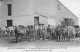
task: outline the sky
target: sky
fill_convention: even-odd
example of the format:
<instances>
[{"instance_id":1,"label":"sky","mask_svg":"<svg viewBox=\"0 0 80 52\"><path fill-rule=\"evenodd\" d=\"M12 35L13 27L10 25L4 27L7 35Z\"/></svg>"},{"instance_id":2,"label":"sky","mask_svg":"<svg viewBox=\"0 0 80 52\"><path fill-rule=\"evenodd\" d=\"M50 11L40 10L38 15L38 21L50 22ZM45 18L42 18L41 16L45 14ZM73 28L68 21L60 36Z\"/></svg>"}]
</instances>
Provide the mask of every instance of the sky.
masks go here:
<instances>
[{"instance_id":1,"label":"sky","mask_svg":"<svg viewBox=\"0 0 80 52\"><path fill-rule=\"evenodd\" d=\"M59 0L62 4L63 2L63 5L67 7L71 12L79 18L78 21L79 19L78 23L80 27L80 0Z\"/></svg>"}]
</instances>

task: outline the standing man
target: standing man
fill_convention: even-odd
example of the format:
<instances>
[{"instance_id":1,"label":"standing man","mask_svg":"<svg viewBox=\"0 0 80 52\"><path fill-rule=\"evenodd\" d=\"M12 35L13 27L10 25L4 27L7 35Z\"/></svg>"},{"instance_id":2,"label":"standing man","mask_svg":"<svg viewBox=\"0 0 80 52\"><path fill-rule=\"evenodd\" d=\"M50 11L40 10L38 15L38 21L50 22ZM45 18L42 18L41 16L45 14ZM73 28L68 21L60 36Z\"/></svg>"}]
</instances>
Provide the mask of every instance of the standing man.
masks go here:
<instances>
[{"instance_id":1,"label":"standing man","mask_svg":"<svg viewBox=\"0 0 80 52\"><path fill-rule=\"evenodd\" d=\"M55 30L56 31L56 35L57 41L61 41L60 40L61 36L60 38L61 34L61 29L59 25Z\"/></svg>"},{"instance_id":2,"label":"standing man","mask_svg":"<svg viewBox=\"0 0 80 52\"><path fill-rule=\"evenodd\" d=\"M51 39L51 30L50 25L48 25L47 30L48 38Z\"/></svg>"},{"instance_id":3,"label":"standing man","mask_svg":"<svg viewBox=\"0 0 80 52\"><path fill-rule=\"evenodd\" d=\"M18 37L19 36L17 26L15 26L15 31L14 29L16 39L16 43L17 43Z\"/></svg>"}]
</instances>

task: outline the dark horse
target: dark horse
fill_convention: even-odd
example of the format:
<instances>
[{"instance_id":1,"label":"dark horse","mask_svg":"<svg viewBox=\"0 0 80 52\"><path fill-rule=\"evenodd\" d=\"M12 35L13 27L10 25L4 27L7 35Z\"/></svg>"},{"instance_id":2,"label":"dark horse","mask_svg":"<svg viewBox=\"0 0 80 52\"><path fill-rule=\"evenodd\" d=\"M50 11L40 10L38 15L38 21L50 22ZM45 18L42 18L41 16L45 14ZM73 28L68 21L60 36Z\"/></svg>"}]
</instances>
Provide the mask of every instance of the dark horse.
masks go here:
<instances>
[{"instance_id":1,"label":"dark horse","mask_svg":"<svg viewBox=\"0 0 80 52\"><path fill-rule=\"evenodd\" d=\"M21 36L19 35L24 36L31 40L34 38L33 34L33 30L31 29L27 29L24 27L16 27L14 31L15 31L16 42L18 42L18 37ZM26 37L26 35L27 35L27 36Z\"/></svg>"},{"instance_id":2,"label":"dark horse","mask_svg":"<svg viewBox=\"0 0 80 52\"><path fill-rule=\"evenodd\" d=\"M21 34L21 36L25 34L25 31L20 28L21 27L16 27L14 31L15 32L16 42L17 44L18 40L18 38Z\"/></svg>"}]
</instances>

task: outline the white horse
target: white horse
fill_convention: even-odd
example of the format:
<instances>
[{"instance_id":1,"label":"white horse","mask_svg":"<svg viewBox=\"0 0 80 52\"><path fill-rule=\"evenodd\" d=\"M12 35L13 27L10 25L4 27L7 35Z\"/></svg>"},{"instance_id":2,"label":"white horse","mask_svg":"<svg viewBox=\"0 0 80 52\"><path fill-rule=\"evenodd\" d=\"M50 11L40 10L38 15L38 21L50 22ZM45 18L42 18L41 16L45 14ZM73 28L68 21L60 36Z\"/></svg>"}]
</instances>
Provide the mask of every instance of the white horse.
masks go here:
<instances>
[{"instance_id":1,"label":"white horse","mask_svg":"<svg viewBox=\"0 0 80 52\"><path fill-rule=\"evenodd\" d=\"M6 27L1 27L0 31L1 31L0 35L1 33L1 36L3 36L7 35L7 31Z\"/></svg>"},{"instance_id":2,"label":"white horse","mask_svg":"<svg viewBox=\"0 0 80 52\"><path fill-rule=\"evenodd\" d=\"M66 27L68 30L68 36L73 36L75 38L76 31L74 27L72 26L68 26Z\"/></svg>"},{"instance_id":3,"label":"white horse","mask_svg":"<svg viewBox=\"0 0 80 52\"><path fill-rule=\"evenodd\" d=\"M11 26L7 28L7 31L9 31L9 34L7 35L14 35L14 31L15 27Z\"/></svg>"}]
</instances>

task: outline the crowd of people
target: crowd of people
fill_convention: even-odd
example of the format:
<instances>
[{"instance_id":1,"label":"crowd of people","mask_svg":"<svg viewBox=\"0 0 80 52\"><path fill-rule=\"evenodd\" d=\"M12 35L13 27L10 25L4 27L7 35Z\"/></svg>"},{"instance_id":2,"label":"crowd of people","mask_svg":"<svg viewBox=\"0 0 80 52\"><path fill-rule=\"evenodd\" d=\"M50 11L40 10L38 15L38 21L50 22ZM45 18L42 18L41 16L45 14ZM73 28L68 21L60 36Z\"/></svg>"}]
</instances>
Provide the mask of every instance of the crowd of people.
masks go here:
<instances>
[{"instance_id":1,"label":"crowd of people","mask_svg":"<svg viewBox=\"0 0 80 52\"><path fill-rule=\"evenodd\" d=\"M15 36L16 40L17 43L17 39L18 41L19 36L23 36L28 37L26 38L32 40L30 41L37 40L51 40L62 41L66 41L68 39L75 38L77 34L78 35L80 34L78 33L77 32L74 26L63 26L59 25L55 27L50 25L49 25L46 27L44 27L44 24L40 24L35 26L32 25L25 27L21 25L17 26L12 26L8 27L6 25L5 28L0 28L0 35L3 36Z\"/></svg>"}]
</instances>

